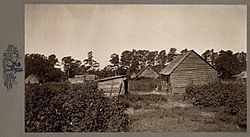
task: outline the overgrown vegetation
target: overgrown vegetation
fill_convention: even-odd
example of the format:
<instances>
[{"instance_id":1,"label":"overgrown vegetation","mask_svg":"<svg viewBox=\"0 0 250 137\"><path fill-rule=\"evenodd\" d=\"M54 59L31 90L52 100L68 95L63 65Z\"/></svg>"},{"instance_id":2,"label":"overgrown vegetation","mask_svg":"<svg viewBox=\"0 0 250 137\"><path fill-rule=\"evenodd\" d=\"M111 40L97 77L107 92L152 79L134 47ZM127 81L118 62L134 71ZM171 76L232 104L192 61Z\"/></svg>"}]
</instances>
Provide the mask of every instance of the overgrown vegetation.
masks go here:
<instances>
[{"instance_id":1,"label":"overgrown vegetation","mask_svg":"<svg viewBox=\"0 0 250 137\"><path fill-rule=\"evenodd\" d=\"M237 123L240 127L246 128L247 105L246 98L247 100L246 93L247 95L246 83L234 82L226 83L216 82L215 82L203 85L190 85L186 90L186 97L192 100L192 102L194 105L203 107L208 108L212 108L219 112L219 115L216 117L224 121Z\"/></svg>"},{"instance_id":2,"label":"overgrown vegetation","mask_svg":"<svg viewBox=\"0 0 250 137\"><path fill-rule=\"evenodd\" d=\"M127 129L129 122L128 116L125 112L126 108L117 98L106 98L102 93L97 90L96 83L89 83L86 85L81 84L75 85L66 84L58 83L47 83L40 85L25 85L25 130L27 132L92 132L114 132L127 131Z\"/></svg>"},{"instance_id":3,"label":"overgrown vegetation","mask_svg":"<svg viewBox=\"0 0 250 137\"><path fill-rule=\"evenodd\" d=\"M140 109L144 107L146 107L155 103L158 103L163 102L167 103L168 100L166 96L160 95L149 94L145 95L127 94L129 95L122 95L118 96L119 100L124 104L125 104L126 107L132 107L134 109Z\"/></svg>"},{"instance_id":4,"label":"overgrown vegetation","mask_svg":"<svg viewBox=\"0 0 250 137\"><path fill-rule=\"evenodd\" d=\"M152 91L156 88L160 81L159 79L154 79L146 78L148 79L144 78L146 79L131 80L129 80L129 91Z\"/></svg>"}]
</instances>

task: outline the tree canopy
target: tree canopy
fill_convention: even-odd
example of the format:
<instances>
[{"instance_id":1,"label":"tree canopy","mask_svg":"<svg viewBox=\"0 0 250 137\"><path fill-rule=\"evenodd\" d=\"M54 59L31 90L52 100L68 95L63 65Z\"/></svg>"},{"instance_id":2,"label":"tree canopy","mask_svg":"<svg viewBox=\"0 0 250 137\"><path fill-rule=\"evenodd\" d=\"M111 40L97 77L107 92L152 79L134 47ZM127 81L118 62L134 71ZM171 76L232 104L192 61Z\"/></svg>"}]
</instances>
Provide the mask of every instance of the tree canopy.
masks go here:
<instances>
[{"instance_id":1,"label":"tree canopy","mask_svg":"<svg viewBox=\"0 0 250 137\"><path fill-rule=\"evenodd\" d=\"M64 78L64 74L59 68L55 68L55 64L59 61L58 60L54 54L53 54L48 57L45 56L40 54L26 54L25 57L25 77L27 77L31 74L35 74L39 76L41 79L41 81L46 82L55 81L59 82L60 81Z\"/></svg>"},{"instance_id":2,"label":"tree canopy","mask_svg":"<svg viewBox=\"0 0 250 137\"><path fill-rule=\"evenodd\" d=\"M246 70L246 64L247 66L246 59L246 53L242 52L241 53L237 52L238 53L233 53L233 51L229 50L226 51L222 50L218 52L216 52L212 49L210 50L206 50L202 55L202 57L212 65L215 67L218 72L220 77L223 79L227 79L234 75Z\"/></svg>"},{"instance_id":3,"label":"tree canopy","mask_svg":"<svg viewBox=\"0 0 250 137\"><path fill-rule=\"evenodd\" d=\"M88 52L87 59L83 59L83 61L75 59L70 56L63 57L61 63L63 66L63 71L56 67L59 63L57 58L55 54L52 54L47 57L41 54L25 54L25 75L26 77L31 74L36 74L41 77L45 81L60 81L64 77L70 78L80 74L96 74L100 78L108 77L118 75L125 75L130 76L138 73L148 65L157 72L159 72L170 62L175 59L176 55L183 54L189 50L185 48L178 53L176 48L170 48L168 53L166 50L157 51L143 50L135 50L135 49L123 51L120 55L116 53L112 53L109 60L110 64L101 69L99 68L100 64L95 60L92 51ZM219 74L221 78L225 79L229 78L234 75L246 70L246 53L242 52L233 53L233 52L229 50L225 51L223 50L216 52L212 49L205 51L202 56L205 60L215 67Z\"/></svg>"}]
</instances>

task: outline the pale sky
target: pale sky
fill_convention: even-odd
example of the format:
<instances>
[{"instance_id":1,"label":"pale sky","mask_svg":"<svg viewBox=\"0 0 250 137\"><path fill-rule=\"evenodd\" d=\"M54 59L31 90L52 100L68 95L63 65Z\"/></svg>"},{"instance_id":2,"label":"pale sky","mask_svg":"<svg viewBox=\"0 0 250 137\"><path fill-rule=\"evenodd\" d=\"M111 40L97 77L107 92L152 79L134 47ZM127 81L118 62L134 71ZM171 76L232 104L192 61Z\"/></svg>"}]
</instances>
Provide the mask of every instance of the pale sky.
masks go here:
<instances>
[{"instance_id":1,"label":"pale sky","mask_svg":"<svg viewBox=\"0 0 250 137\"><path fill-rule=\"evenodd\" d=\"M109 64L110 54L115 53L121 55L122 51L135 49L156 50L165 50L168 52L170 48L177 48L179 53L179 51L186 48L195 50L200 55L208 49L214 49L215 51L224 50L231 50L235 52L246 52L247 40L247 7L242 5L151 5L90 5L84 4L80 5L68 4L25 4L25 53L39 53L47 56L51 54L56 54L60 61L62 57L69 56L82 61L87 58L87 53L93 50L94 59L100 63L101 68Z\"/></svg>"}]
</instances>

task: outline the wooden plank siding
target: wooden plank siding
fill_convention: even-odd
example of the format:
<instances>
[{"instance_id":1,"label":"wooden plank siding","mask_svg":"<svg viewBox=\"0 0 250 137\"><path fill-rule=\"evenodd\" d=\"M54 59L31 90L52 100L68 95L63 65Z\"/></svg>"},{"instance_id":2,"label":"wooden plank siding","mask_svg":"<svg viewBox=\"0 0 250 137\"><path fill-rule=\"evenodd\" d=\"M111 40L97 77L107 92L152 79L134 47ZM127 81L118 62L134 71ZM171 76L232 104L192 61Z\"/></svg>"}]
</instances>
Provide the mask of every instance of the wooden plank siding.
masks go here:
<instances>
[{"instance_id":1,"label":"wooden plank siding","mask_svg":"<svg viewBox=\"0 0 250 137\"><path fill-rule=\"evenodd\" d=\"M203 84L208 82L217 78L217 71L213 68L206 62L200 57L195 53L193 52L185 58L175 69L171 74L170 77L170 82L174 89L179 88L183 89L183 87L186 87L189 83L198 84ZM180 91L183 92L183 90Z\"/></svg>"}]
</instances>

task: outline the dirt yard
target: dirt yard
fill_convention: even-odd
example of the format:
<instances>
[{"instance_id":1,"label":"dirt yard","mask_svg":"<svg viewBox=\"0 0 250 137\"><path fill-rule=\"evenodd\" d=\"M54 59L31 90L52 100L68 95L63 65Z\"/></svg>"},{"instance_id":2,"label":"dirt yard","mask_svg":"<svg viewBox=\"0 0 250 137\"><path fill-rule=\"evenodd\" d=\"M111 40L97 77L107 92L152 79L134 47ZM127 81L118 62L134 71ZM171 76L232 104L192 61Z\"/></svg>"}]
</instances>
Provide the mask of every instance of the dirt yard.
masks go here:
<instances>
[{"instance_id":1,"label":"dirt yard","mask_svg":"<svg viewBox=\"0 0 250 137\"><path fill-rule=\"evenodd\" d=\"M130 95L122 100L128 104L129 108L128 108L126 113L128 113L130 117L130 127L129 125L130 132L190 132L239 132L243 130L236 125L232 123L228 123L220 120L216 118L217 112L209 110L202 109L192 105L189 101L183 101L179 99L178 100L174 98L169 95L160 94L156 94L152 94L136 95Z\"/></svg>"}]
</instances>

